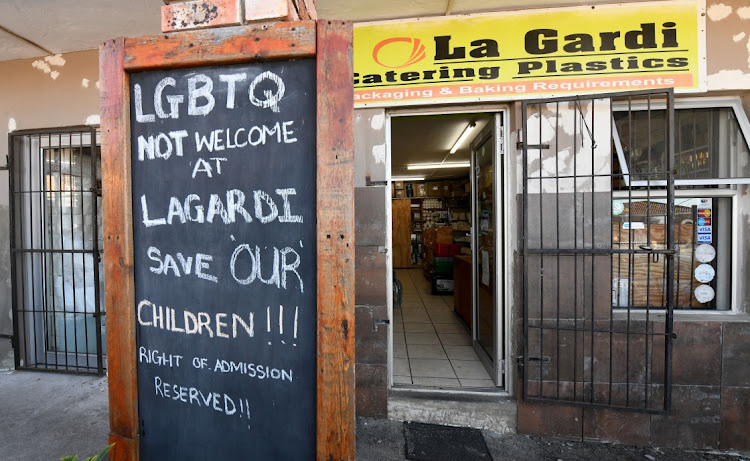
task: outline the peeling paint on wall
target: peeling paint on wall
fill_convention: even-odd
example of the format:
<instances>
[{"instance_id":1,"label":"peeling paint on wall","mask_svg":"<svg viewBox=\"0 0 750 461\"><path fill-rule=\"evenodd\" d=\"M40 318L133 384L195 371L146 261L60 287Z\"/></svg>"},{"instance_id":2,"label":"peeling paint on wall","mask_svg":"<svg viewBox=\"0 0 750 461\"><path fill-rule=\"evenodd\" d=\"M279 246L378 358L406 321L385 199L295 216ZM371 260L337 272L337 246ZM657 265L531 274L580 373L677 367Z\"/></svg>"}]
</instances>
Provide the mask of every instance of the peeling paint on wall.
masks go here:
<instances>
[{"instance_id":1,"label":"peeling paint on wall","mask_svg":"<svg viewBox=\"0 0 750 461\"><path fill-rule=\"evenodd\" d=\"M386 159L386 144L379 144L381 145L376 145L372 147L372 153L376 163L380 164L384 164Z\"/></svg>"},{"instance_id":2,"label":"peeling paint on wall","mask_svg":"<svg viewBox=\"0 0 750 461\"><path fill-rule=\"evenodd\" d=\"M8 121L8 132L10 133L16 130L17 128L17 124L15 118L11 117Z\"/></svg>"},{"instance_id":3,"label":"peeling paint on wall","mask_svg":"<svg viewBox=\"0 0 750 461\"><path fill-rule=\"evenodd\" d=\"M750 79L750 15L750 7L747 0L723 0L719 2L712 1L707 5L706 40L707 57L706 64L707 77L706 82L708 91L734 90L747 90Z\"/></svg>"},{"instance_id":4,"label":"peeling paint on wall","mask_svg":"<svg viewBox=\"0 0 750 461\"><path fill-rule=\"evenodd\" d=\"M719 21L724 19L728 17L732 12L732 7L723 3L719 3L710 6L707 10L708 17L713 21Z\"/></svg>"},{"instance_id":5,"label":"peeling paint on wall","mask_svg":"<svg viewBox=\"0 0 750 461\"><path fill-rule=\"evenodd\" d=\"M49 56L48 56L43 59L51 65L61 67L65 65L66 61L62 56L62 54L55 54L57 55Z\"/></svg>"},{"instance_id":6,"label":"peeling paint on wall","mask_svg":"<svg viewBox=\"0 0 750 461\"><path fill-rule=\"evenodd\" d=\"M43 60L37 60L32 62L32 67L33 67L42 71L46 74L48 74L52 71L48 63Z\"/></svg>"},{"instance_id":7,"label":"peeling paint on wall","mask_svg":"<svg viewBox=\"0 0 750 461\"><path fill-rule=\"evenodd\" d=\"M380 130L384 127L385 119L385 115L383 114L380 114L373 116L371 120L371 128L375 130Z\"/></svg>"},{"instance_id":8,"label":"peeling paint on wall","mask_svg":"<svg viewBox=\"0 0 750 461\"><path fill-rule=\"evenodd\" d=\"M53 80L57 79L60 74L57 70L52 70L51 66L61 67L65 65L66 61L61 54L56 54L58 55L48 56L43 59L32 61L32 67L40 70L46 74L49 74Z\"/></svg>"},{"instance_id":9,"label":"peeling paint on wall","mask_svg":"<svg viewBox=\"0 0 750 461\"><path fill-rule=\"evenodd\" d=\"M94 114L90 115L86 118L85 125L99 125L100 123L100 115L98 114Z\"/></svg>"},{"instance_id":10,"label":"peeling paint on wall","mask_svg":"<svg viewBox=\"0 0 750 461\"><path fill-rule=\"evenodd\" d=\"M81 84L83 88L88 88L89 86L90 80L86 78L83 78Z\"/></svg>"},{"instance_id":11,"label":"peeling paint on wall","mask_svg":"<svg viewBox=\"0 0 750 461\"><path fill-rule=\"evenodd\" d=\"M557 175L602 175L593 180L593 187L596 192L607 192L611 186L604 175L611 173L611 146L607 143L593 141L611 138L610 109L608 101L597 100L595 110L589 100L578 106L567 104L542 106L541 112L535 111L528 116L528 130L526 142L530 145L547 144L554 144L557 149L545 149L540 153L538 149L529 148L528 177L540 176L553 177ZM565 179L556 183L551 181L538 182L530 181L527 189L530 193L549 192L583 192L592 190L592 180L578 180ZM518 156L518 171L522 171L522 156Z\"/></svg>"},{"instance_id":12,"label":"peeling paint on wall","mask_svg":"<svg viewBox=\"0 0 750 461\"><path fill-rule=\"evenodd\" d=\"M745 88L750 87L750 74L744 72L740 70L723 70L717 73L709 75L707 79L710 88L718 89L725 88L735 88L740 87Z\"/></svg>"}]
</instances>

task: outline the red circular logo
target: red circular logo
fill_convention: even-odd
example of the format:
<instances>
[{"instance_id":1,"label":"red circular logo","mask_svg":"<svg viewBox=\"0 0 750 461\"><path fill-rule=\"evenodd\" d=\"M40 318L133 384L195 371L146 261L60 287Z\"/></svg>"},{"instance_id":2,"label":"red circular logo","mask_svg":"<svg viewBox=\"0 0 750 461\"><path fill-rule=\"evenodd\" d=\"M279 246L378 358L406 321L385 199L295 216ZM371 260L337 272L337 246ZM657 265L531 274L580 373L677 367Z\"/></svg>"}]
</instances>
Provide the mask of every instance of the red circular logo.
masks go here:
<instances>
[{"instance_id":1,"label":"red circular logo","mask_svg":"<svg viewBox=\"0 0 750 461\"><path fill-rule=\"evenodd\" d=\"M375 62L384 67L396 69L406 67L416 63L420 61L426 57L425 47L418 38L406 37L392 37L379 42L373 49L372 56ZM380 51L385 47L391 44L400 42L412 44L412 49L410 55L406 58L402 64L394 65L385 64L380 60L379 55Z\"/></svg>"}]
</instances>

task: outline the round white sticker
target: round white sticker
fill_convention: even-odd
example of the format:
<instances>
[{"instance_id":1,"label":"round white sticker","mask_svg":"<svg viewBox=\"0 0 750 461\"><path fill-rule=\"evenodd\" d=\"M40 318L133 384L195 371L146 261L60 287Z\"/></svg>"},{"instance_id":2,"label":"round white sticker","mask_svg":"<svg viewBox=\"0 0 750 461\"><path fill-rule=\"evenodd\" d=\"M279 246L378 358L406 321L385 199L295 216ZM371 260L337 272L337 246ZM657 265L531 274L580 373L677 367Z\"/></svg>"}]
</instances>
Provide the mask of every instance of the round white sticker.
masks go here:
<instances>
[{"instance_id":1,"label":"round white sticker","mask_svg":"<svg viewBox=\"0 0 750 461\"><path fill-rule=\"evenodd\" d=\"M696 280L702 283L707 283L714 279L715 275L715 270L711 265L707 264L702 264L696 267L694 272Z\"/></svg>"},{"instance_id":2,"label":"round white sticker","mask_svg":"<svg viewBox=\"0 0 750 461\"><path fill-rule=\"evenodd\" d=\"M618 216L616 215L621 215L624 211L625 208L623 202L618 201L614 201L613 204L613 215Z\"/></svg>"},{"instance_id":3,"label":"round white sticker","mask_svg":"<svg viewBox=\"0 0 750 461\"><path fill-rule=\"evenodd\" d=\"M713 288L707 285L699 285L694 292L696 299L701 303L705 303L709 302L715 298L715 292Z\"/></svg>"},{"instance_id":4,"label":"round white sticker","mask_svg":"<svg viewBox=\"0 0 750 461\"><path fill-rule=\"evenodd\" d=\"M695 250L695 256L698 261L702 263L707 263L713 261L716 255L716 251L712 245L708 244L700 244Z\"/></svg>"}]
</instances>

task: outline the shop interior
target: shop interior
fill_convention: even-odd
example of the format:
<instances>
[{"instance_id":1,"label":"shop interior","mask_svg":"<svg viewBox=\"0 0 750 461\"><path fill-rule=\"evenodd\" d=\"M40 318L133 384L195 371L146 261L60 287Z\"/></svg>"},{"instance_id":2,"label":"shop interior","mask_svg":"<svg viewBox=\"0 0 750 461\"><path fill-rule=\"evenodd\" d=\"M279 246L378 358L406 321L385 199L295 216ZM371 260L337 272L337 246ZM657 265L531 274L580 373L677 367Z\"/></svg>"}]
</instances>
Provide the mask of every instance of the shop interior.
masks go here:
<instances>
[{"instance_id":1,"label":"shop interior","mask_svg":"<svg viewBox=\"0 0 750 461\"><path fill-rule=\"evenodd\" d=\"M477 336L472 333L472 324L482 325L482 321L475 322L473 301L475 262L472 257L472 191L471 158L475 155L480 138L493 130L494 114L451 114L443 115L393 117L391 126L392 204L392 248L394 273L393 348L393 382L395 387L411 387L470 390L496 389L492 367L488 365L492 347L485 353ZM478 175L474 190L492 190L494 170L491 166ZM489 316L495 319L494 299ZM491 202L489 193L481 196Z\"/></svg>"}]
</instances>

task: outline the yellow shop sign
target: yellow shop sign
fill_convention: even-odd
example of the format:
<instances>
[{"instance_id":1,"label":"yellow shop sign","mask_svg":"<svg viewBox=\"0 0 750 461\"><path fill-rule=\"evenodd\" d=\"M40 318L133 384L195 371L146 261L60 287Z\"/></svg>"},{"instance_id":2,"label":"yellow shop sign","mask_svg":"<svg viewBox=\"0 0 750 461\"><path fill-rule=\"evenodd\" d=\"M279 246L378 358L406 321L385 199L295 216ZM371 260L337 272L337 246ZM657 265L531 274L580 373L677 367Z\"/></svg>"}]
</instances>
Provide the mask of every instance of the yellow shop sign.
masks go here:
<instances>
[{"instance_id":1,"label":"yellow shop sign","mask_svg":"<svg viewBox=\"0 0 750 461\"><path fill-rule=\"evenodd\" d=\"M702 91L705 75L705 20L697 0L691 0L538 10L359 24L354 27L354 98L356 106L418 104L440 102L517 99L547 95L621 91L672 87L679 91Z\"/></svg>"}]
</instances>

